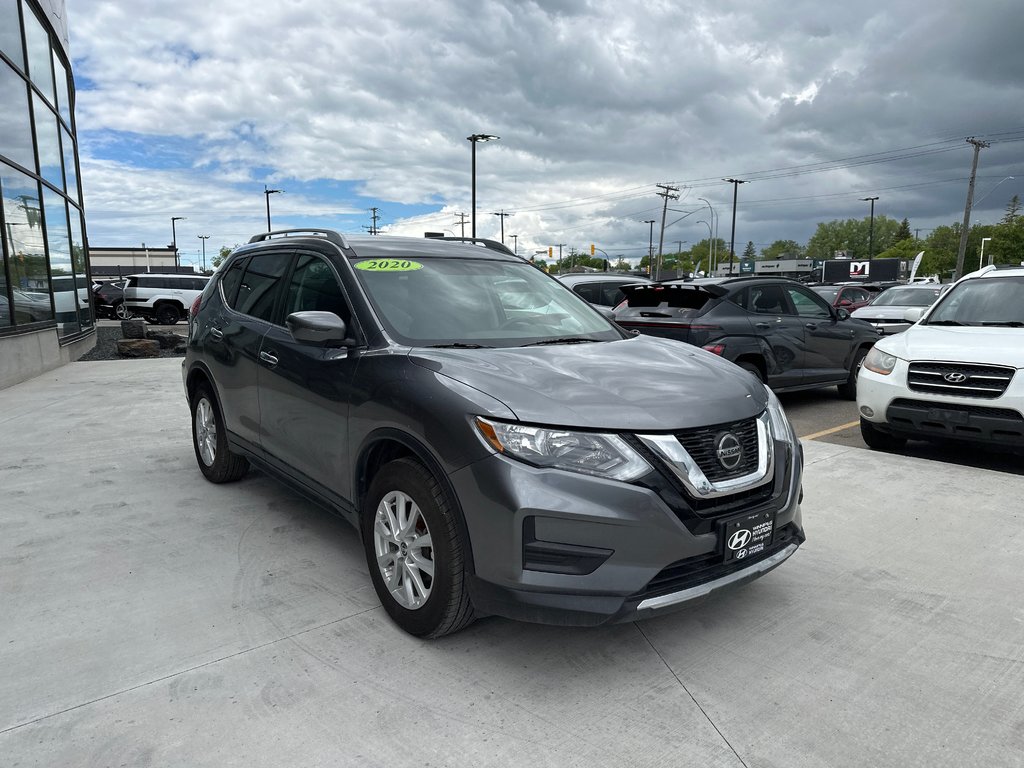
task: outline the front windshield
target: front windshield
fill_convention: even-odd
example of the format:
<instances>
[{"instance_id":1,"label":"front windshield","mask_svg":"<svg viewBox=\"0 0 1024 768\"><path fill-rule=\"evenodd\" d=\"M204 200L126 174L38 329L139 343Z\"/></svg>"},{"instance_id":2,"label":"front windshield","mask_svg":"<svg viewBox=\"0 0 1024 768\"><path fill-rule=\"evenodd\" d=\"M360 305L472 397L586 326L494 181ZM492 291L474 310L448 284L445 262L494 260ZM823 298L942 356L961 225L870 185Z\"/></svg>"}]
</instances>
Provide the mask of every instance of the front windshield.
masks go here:
<instances>
[{"instance_id":1,"label":"front windshield","mask_svg":"<svg viewBox=\"0 0 1024 768\"><path fill-rule=\"evenodd\" d=\"M1017 326L1024 325L1024 277L1007 277L972 278L962 282L946 293L941 303L935 308L927 319L927 324L973 325L998 325Z\"/></svg>"},{"instance_id":2,"label":"front windshield","mask_svg":"<svg viewBox=\"0 0 1024 768\"><path fill-rule=\"evenodd\" d=\"M941 287L927 287L915 288L890 288L879 295L870 305L875 306L915 306L926 307L931 305L941 294Z\"/></svg>"},{"instance_id":3,"label":"front windshield","mask_svg":"<svg viewBox=\"0 0 1024 768\"><path fill-rule=\"evenodd\" d=\"M559 341L564 343L615 340L625 338L619 330L571 290L530 264L503 260L418 257L411 259L363 259L353 262L355 272L378 316L391 336L402 343L412 346L472 346L505 347Z\"/></svg>"}]
</instances>

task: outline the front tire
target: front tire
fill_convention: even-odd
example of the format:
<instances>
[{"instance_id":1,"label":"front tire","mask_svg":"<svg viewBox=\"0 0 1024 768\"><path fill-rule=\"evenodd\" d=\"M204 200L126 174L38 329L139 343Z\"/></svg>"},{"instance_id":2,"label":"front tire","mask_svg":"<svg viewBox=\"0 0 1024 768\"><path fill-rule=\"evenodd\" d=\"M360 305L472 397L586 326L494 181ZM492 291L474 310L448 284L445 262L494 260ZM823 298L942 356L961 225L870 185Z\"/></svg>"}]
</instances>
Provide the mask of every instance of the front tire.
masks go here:
<instances>
[{"instance_id":1,"label":"front tire","mask_svg":"<svg viewBox=\"0 0 1024 768\"><path fill-rule=\"evenodd\" d=\"M127 320L132 319L133 315L131 311L123 301L116 304L113 313L118 320Z\"/></svg>"},{"instance_id":2,"label":"front tire","mask_svg":"<svg viewBox=\"0 0 1024 768\"><path fill-rule=\"evenodd\" d=\"M738 361L736 364L756 378L759 382L764 383L764 377L759 367L754 363L747 361Z\"/></svg>"},{"instance_id":3,"label":"front tire","mask_svg":"<svg viewBox=\"0 0 1024 768\"><path fill-rule=\"evenodd\" d=\"M863 440L868 447L874 450L890 452L903 448L906 443L906 439L882 431L873 425L873 423L861 417L860 422L860 429Z\"/></svg>"},{"instance_id":4,"label":"front tire","mask_svg":"<svg viewBox=\"0 0 1024 768\"><path fill-rule=\"evenodd\" d=\"M386 612L398 626L415 637L434 638L455 632L471 624L474 618L466 581L464 546L459 533L455 510L445 491L425 467L414 459L402 458L386 464L374 478L364 500L361 519L361 532L371 580Z\"/></svg>"},{"instance_id":5,"label":"front tire","mask_svg":"<svg viewBox=\"0 0 1024 768\"><path fill-rule=\"evenodd\" d=\"M199 467L207 480L218 484L236 481L245 475L249 465L247 459L230 451L221 413L217 402L206 383L197 387L191 401L193 445Z\"/></svg>"},{"instance_id":6,"label":"front tire","mask_svg":"<svg viewBox=\"0 0 1024 768\"><path fill-rule=\"evenodd\" d=\"M860 369L867 354L867 350L861 348L856 354L853 359L847 382L837 386L838 392L841 397L848 400L856 400L857 388L857 379Z\"/></svg>"}]
</instances>

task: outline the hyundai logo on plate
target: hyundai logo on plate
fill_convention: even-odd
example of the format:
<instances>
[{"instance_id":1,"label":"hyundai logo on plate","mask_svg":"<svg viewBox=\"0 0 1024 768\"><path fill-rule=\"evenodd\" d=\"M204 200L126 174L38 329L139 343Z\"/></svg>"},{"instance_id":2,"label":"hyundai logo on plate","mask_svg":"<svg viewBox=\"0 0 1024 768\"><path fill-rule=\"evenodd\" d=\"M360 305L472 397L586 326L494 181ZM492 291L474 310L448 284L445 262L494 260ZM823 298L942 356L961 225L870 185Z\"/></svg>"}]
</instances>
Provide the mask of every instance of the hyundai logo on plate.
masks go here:
<instances>
[{"instance_id":1,"label":"hyundai logo on plate","mask_svg":"<svg viewBox=\"0 0 1024 768\"><path fill-rule=\"evenodd\" d=\"M727 470L733 470L737 468L742 460L743 450L742 446L738 438L732 432L726 432L717 437L715 446L716 450L716 457L723 468Z\"/></svg>"}]
</instances>

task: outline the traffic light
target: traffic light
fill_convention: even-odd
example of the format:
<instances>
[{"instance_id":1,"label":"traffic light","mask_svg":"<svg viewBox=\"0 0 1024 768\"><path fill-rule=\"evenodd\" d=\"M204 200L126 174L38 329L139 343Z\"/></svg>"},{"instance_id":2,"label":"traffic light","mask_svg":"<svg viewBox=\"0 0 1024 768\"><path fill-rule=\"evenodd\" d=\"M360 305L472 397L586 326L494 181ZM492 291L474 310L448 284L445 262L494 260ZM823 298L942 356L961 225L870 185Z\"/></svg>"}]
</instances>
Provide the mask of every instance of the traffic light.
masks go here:
<instances>
[{"instance_id":1,"label":"traffic light","mask_svg":"<svg viewBox=\"0 0 1024 768\"><path fill-rule=\"evenodd\" d=\"M592 243L590 246L590 250L591 256L594 256L595 254L595 245Z\"/></svg>"},{"instance_id":2,"label":"traffic light","mask_svg":"<svg viewBox=\"0 0 1024 768\"><path fill-rule=\"evenodd\" d=\"M553 258L553 247L549 246L548 253L549 259Z\"/></svg>"}]
</instances>

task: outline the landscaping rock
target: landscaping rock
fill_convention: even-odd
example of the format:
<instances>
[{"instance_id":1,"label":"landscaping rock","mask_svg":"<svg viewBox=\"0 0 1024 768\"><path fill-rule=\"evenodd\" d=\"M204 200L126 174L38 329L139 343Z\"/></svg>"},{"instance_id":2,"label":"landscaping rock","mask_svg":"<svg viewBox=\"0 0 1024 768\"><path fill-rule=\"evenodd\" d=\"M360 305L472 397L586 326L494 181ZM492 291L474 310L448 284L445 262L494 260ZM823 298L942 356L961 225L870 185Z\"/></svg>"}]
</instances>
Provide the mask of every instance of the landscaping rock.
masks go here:
<instances>
[{"instance_id":1,"label":"landscaping rock","mask_svg":"<svg viewBox=\"0 0 1024 768\"><path fill-rule=\"evenodd\" d=\"M147 331L146 338L157 341L162 349L177 349L184 346L186 342L186 338L180 334L167 331Z\"/></svg>"},{"instance_id":2,"label":"landscaping rock","mask_svg":"<svg viewBox=\"0 0 1024 768\"><path fill-rule=\"evenodd\" d=\"M128 339L146 339L146 325L144 321L140 319L133 319L131 320L125 320L121 321L121 327L123 338Z\"/></svg>"},{"instance_id":3,"label":"landscaping rock","mask_svg":"<svg viewBox=\"0 0 1024 768\"><path fill-rule=\"evenodd\" d=\"M160 342L148 339L122 339L117 341L117 350L120 357L137 358L154 358L160 356Z\"/></svg>"}]
</instances>

